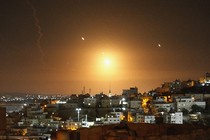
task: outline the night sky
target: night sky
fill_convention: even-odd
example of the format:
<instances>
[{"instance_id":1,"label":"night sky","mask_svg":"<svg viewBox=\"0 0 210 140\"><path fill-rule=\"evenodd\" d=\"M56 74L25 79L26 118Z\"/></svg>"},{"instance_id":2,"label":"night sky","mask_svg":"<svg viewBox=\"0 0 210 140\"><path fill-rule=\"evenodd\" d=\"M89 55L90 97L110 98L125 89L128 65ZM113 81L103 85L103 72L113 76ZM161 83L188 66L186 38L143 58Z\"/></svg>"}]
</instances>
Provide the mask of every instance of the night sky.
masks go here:
<instances>
[{"instance_id":1,"label":"night sky","mask_svg":"<svg viewBox=\"0 0 210 140\"><path fill-rule=\"evenodd\" d=\"M153 89L167 81L172 81L176 79L185 80L192 79L197 80L207 72L210 72L210 1L206 0L98 0L12 0L0 0L0 92L54 93L81 93L84 85L87 93L90 88L92 94L101 92L108 93L109 87L114 94L120 94L122 89L126 89L132 86L137 86L140 92L144 92ZM108 62L104 64L107 59Z\"/></svg>"}]
</instances>

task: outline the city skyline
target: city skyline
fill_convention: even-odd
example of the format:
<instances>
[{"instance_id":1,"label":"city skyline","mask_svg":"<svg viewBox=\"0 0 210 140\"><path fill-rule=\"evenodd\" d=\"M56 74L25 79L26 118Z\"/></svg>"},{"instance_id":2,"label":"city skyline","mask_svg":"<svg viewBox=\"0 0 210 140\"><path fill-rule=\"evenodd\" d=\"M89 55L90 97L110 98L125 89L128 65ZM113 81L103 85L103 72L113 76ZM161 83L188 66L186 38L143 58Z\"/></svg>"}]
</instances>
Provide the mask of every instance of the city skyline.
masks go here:
<instances>
[{"instance_id":1,"label":"city skyline","mask_svg":"<svg viewBox=\"0 0 210 140\"><path fill-rule=\"evenodd\" d=\"M93 94L101 92L108 93L110 88L114 94L122 93L122 89L137 86L140 92L145 92L155 88L165 81L172 81L176 79L186 80L191 79L197 80L207 72L210 72L210 66L208 62L210 50L209 44L210 30L209 24L210 4L208 1L189 1L143 0L139 1L119 0L103 0L99 1L93 0L87 1L83 0L61 1L48 0L44 1L29 0L23 1L7 1L2 0L0 3L0 69L0 92L53 93L81 93L84 87Z\"/></svg>"}]
</instances>

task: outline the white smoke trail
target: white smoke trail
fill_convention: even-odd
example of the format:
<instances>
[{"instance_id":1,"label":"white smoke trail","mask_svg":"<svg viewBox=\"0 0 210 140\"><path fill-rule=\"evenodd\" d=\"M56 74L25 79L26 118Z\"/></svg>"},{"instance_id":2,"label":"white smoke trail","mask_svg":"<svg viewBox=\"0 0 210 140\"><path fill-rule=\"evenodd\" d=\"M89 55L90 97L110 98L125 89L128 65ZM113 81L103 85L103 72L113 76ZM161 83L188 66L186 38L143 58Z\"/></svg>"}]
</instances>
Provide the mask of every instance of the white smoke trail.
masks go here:
<instances>
[{"instance_id":1,"label":"white smoke trail","mask_svg":"<svg viewBox=\"0 0 210 140\"><path fill-rule=\"evenodd\" d=\"M37 31L38 35L37 42L37 46L39 50L41 55L41 59L43 67L44 68L45 67L45 63L44 58L45 54L41 45L41 40L43 36L42 30L40 24L40 22L37 16L37 11L33 4L29 1L31 0L26 0L28 5L29 5L32 10L33 14L33 19L34 17L35 24Z\"/></svg>"}]
</instances>

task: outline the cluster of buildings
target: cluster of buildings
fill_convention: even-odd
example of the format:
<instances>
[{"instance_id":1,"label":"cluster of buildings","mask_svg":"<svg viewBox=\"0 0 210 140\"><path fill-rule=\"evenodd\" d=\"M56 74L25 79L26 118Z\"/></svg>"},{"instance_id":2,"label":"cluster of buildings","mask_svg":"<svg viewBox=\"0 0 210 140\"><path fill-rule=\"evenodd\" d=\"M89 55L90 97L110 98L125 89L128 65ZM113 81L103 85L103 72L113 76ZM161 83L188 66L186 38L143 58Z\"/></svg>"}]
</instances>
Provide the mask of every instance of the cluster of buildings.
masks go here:
<instances>
[{"instance_id":1,"label":"cluster of buildings","mask_svg":"<svg viewBox=\"0 0 210 140\"><path fill-rule=\"evenodd\" d=\"M197 92L207 93L209 92L209 88L208 88L210 85L210 73L207 73L203 76L199 78L201 79L197 80L193 80L189 79L190 80L182 81L177 79L177 80L171 82L167 82L163 83L161 87L158 87L158 88L154 90L159 93L179 93L194 92L199 93Z\"/></svg>"},{"instance_id":2,"label":"cluster of buildings","mask_svg":"<svg viewBox=\"0 0 210 140\"><path fill-rule=\"evenodd\" d=\"M36 97L27 95L29 102L22 104L22 110L10 112L3 107L0 108L0 139L13 139L13 137L21 139L45 139L50 140L51 136L57 131L62 130L76 130L82 127L89 127L101 125L106 125L120 123L122 120L134 123L145 123L156 124L161 123L178 124L182 124L188 121L192 121L197 122L208 104L208 99L210 99L210 94L202 92L194 93L184 93L182 89L190 88L198 86L195 81L182 81L176 80L173 82L166 83L161 87L148 93L143 94L139 93L137 87L133 87L123 90L121 95L112 95L111 92L107 95L102 93L94 95L86 94L74 94L67 96L54 96L53 98L45 96L38 96ZM208 72L203 79L199 81L199 86L204 87L209 87L210 76ZM2 101L6 100L6 97L1 97Z\"/></svg>"}]
</instances>

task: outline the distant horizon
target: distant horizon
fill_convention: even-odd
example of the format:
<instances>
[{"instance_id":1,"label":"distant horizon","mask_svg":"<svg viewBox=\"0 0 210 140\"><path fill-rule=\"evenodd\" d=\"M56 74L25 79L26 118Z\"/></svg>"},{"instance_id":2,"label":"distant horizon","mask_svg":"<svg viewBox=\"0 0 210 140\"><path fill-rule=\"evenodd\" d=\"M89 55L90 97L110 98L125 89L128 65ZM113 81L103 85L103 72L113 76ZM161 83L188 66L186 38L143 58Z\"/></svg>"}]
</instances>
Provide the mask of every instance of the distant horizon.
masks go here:
<instances>
[{"instance_id":1,"label":"distant horizon","mask_svg":"<svg viewBox=\"0 0 210 140\"><path fill-rule=\"evenodd\" d=\"M28 95L26 94L33 95L64 95L79 94L88 94L93 95L103 93L108 95L109 90L108 87L106 92L104 92L104 91L92 93L92 91L90 94L87 88L85 93L82 93L82 90L84 90L84 86L82 87L80 93L79 91L77 92L65 92L67 93L63 92L64 93L54 92L55 93L51 92L52 93L46 92L41 92L27 91L29 92L21 91L7 91L3 92L3 91L1 92L0 90L0 95L3 94L7 93L8 94L21 94ZM148 90L148 91L141 92L139 89L139 87L137 86L129 86L121 89L121 93L117 92L119 93L116 93L112 92L113 95L118 95L122 94L123 90L125 89L129 89L135 87L137 87L138 88L138 92L141 93L147 93L152 90L156 89L157 88L162 86L160 85L166 82L172 82L176 80L184 81L191 80L199 81L200 80L199 78L200 78L206 74L207 73L209 72L206 72L201 76L197 79L193 79L191 78L185 79L175 78L174 80L170 81L164 81L157 86Z\"/></svg>"}]
</instances>

